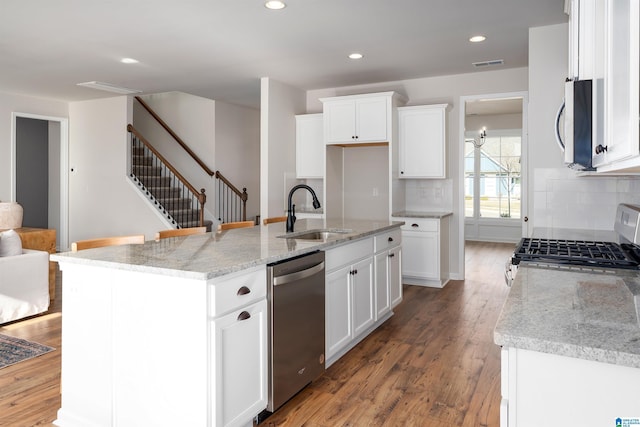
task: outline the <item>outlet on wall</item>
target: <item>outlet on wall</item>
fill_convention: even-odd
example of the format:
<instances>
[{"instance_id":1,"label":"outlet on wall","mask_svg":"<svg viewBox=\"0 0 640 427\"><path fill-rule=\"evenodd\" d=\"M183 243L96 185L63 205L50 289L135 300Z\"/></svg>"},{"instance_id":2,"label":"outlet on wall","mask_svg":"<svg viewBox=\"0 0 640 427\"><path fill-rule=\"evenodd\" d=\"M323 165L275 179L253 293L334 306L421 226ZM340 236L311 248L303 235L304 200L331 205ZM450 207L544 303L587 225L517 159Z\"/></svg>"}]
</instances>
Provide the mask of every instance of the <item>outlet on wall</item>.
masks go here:
<instances>
[{"instance_id":1,"label":"outlet on wall","mask_svg":"<svg viewBox=\"0 0 640 427\"><path fill-rule=\"evenodd\" d=\"M379 194L379 192L378 187L373 187L373 189L372 193L373 197L377 197Z\"/></svg>"}]
</instances>

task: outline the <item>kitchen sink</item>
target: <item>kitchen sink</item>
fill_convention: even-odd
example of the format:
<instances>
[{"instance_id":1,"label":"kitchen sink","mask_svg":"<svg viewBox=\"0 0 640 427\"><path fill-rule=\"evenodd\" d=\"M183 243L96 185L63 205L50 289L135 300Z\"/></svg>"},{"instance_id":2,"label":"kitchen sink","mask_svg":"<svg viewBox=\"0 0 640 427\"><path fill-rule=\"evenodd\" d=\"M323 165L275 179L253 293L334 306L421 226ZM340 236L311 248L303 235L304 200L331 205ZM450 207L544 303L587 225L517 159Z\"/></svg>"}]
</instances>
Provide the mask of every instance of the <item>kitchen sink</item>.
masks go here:
<instances>
[{"instance_id":1,"label":"kitchen sink","mask_svg":"<svg viewBox=\"0 0 640 427\"><path fill-rule=\"evenodd\" d=\"M352 230L342 229L317 229L315 230L308 230L297 232L289 233L284 235L276 236L279 238L293 239L315 241L325 241L332 237L350 233L352 232Z\"/></svg>"}]
</instances>

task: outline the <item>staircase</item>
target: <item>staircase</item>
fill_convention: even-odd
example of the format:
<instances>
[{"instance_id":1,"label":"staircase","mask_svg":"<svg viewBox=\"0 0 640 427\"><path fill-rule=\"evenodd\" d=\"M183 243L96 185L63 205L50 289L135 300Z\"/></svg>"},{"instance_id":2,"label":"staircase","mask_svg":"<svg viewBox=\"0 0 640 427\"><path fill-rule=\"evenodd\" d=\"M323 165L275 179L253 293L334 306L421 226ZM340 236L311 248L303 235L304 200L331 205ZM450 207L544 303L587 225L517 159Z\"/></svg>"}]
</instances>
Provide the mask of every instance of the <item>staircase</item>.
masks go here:
<instances>
[{"instance_id":1,"label":"staircase","mask_svg":"<svg viewBox=\"0 0 640 427\"><path fill-rule=\"evenodd\" d=\"M132 166L130 176L160 212L177 228L200 227L200 210L197 204L193 204L193 197L183 197L185 184L173 181L171 176L163 172L163 166L155 163L153 153L147 153L144 146L133 146L132 151ZM205 220L203 225L207 227L207 231L211 231L212 221Z\"/></svg>"},{"instance_id":2,"label":"staircase","mask_svg":"<svg viewBox=\"0 0 640 427\"><path fill-rule=\"evenodd\" d=\"M132 180L160 213L176 228L184 228L204 226L210 231L214 222L204 219L204 208L207 198L204 187L199 192L161 155L139 131L130 124L126 127L130 136L129 159L130 168L129 175ZM189 154L205 173L217 180L217 188L214 189L215 195L214 211L218 221L222 223L246 220L246 205L248 196L245 187L241 191L218 171L213 172L159 116L139 97L134 97L165 130L185 152Z\"/></svg>"}]
</instances>

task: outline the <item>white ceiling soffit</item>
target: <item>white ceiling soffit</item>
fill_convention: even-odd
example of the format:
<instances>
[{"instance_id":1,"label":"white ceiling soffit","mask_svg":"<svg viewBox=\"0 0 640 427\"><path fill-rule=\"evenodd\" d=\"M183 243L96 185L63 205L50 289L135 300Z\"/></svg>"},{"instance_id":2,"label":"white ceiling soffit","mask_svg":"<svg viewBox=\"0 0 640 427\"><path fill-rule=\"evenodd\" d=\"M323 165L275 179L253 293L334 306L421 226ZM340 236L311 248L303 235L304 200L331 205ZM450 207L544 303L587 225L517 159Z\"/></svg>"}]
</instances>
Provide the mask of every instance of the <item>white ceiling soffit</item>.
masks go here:
<instances>
[{"instance_id":1,"label":"white ceiling soffit","mask_svg":"<svg viewBox=\"0 0 640 427\"><path fill-rule=\"evenodd\" d=\"M472 63L501 58L505 64L487 68L491 70L528 66L528 28L566 22L562 0L485 0L481 1L401 0L289 0L285 9L275 11L264 8L262 0L121 0L99 1L73 0L1 0L0 10L0 91L71 101L114 95L76 86L79 82L97 81L150 93L178 91L242 105L259 106L260 78L266 76L304 90L347 86L434 76L485 71L473 67ZM476 34L488 36L484 43L469 43L469 37ZM346 58L352 52L364 53L364 58L356 61ZM119 61L125 57L138 59L138 64L124 64Z\"/></svg>"}]
</instances>

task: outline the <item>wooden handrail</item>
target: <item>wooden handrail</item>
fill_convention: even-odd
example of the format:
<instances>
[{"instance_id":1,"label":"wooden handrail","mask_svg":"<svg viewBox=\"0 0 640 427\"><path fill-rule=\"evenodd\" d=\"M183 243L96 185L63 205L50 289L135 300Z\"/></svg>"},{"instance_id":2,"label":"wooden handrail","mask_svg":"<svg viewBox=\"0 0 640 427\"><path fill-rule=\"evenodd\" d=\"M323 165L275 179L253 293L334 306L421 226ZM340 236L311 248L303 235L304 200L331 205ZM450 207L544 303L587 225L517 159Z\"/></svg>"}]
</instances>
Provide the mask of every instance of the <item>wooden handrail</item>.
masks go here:
<instances>
[{"instance_id":1,"label":"wooden handrail","mask_svg":"<svg viewBox=\"0 0 640 427\"><path fill-rule=\"evenodd\" d=\"M219 172L221 171L216 171L215 173L215 177L219 179L227 185L234 193L240 197L243 202L247 202L248 195L245 187L242 192L236 187L225 177Z\"/></svg>"},{"instance_id":2,"label":"wooden handrail","mask_svg":"<svg viewBox=\"0 0 640 427\"><path fill-rule=\"evenodd\" d=\"M127 130L132 133L149 148L150 151L154 153L167 168L194 194L196 194L201 205L204 205L206 201L205 189L204 188L198 191L178 172L176 168L161 155L149 142L145 137L130 124L127 125Z\"/></svg>"},{"instance_id":3,"label":"wooden handrail","mask_svg":"<svg viewBox=\"0 0 640 427\"><path fill-rule=\"evenodd\" d=\"M209 176L213 176L214 172L197 156L177 134L161 119L141 97L135 95L135 98L152 116L176 141L201 167Z\"/></svg>"}]
</instances>

